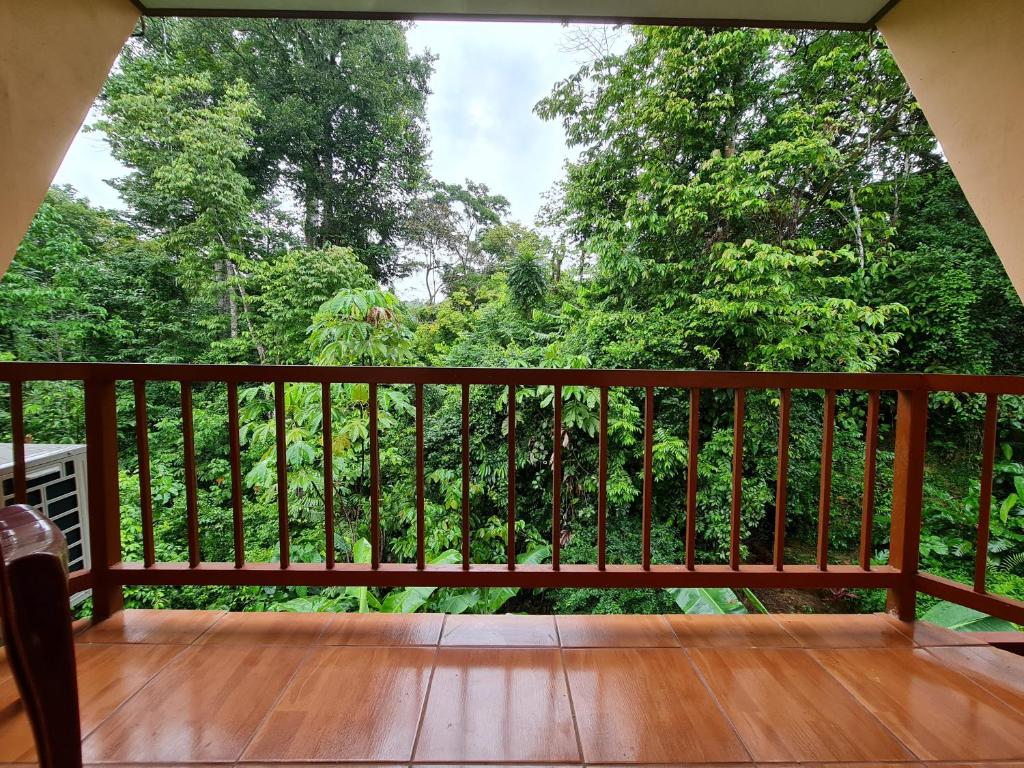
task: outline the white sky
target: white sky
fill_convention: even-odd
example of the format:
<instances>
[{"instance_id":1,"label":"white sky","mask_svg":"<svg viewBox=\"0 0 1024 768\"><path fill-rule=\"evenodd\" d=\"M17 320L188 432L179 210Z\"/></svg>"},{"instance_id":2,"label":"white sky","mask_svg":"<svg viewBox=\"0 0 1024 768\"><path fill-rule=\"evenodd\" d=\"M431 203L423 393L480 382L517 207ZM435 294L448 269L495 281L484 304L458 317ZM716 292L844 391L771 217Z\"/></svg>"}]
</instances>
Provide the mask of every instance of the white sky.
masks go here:
<instances>
[{"instance_id":1,"label":"white sky","mask_svg":"<svg viewBox=\"0 0 1024 768\"><path fill-rule=\"evenodd\" d=\"M450 22L419 22L408 34L411 47L418 52L429 50L437 57L428 104L428 120L431 137L431 169L436 178L447 182L480 181L510 200L512 217L530 225L542 204L542 196L561 175L563 164L568 155L561 126L557 122L545 123L533 114L533 107L557 82L575 72L581 62L581 54L564 52L565 27L557 24ZM71 185L98 206L123 208L117 194L105 181L126 172L112 157L101 134L82 131L75 139L56 176L55 183Z\"/></svg>"}]
</instances>

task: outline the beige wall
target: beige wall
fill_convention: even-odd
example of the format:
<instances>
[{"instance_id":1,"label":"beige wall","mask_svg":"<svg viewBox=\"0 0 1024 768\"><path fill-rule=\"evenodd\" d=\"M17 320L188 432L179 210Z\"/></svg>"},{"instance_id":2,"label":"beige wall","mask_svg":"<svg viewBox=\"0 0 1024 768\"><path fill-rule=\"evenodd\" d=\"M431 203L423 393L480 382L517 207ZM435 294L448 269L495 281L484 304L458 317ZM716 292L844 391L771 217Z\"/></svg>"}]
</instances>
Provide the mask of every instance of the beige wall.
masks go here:
<instances>
[{"instance_id":1,"label":"beige wall","mask_svg":"<svg viewBox=\"0 0 1024 768\"><path fill-rule=\"evenodd\" d=\"M1024 301L1024 41L1024 0L902 0L878 25L940 142L967 197L999 255L1019 295Z\"/></svg>"},{"instance_id":2,"label":"beige wall","mask_svg":"<svg viewBox=\"0 0 1024 768\"><path fill-rule=\"evenodd\" d=\"M0 0L0 277L5 272L61 162L124 43L137 21L138 12L130 0Z\"/></svg>"}]
</instances>

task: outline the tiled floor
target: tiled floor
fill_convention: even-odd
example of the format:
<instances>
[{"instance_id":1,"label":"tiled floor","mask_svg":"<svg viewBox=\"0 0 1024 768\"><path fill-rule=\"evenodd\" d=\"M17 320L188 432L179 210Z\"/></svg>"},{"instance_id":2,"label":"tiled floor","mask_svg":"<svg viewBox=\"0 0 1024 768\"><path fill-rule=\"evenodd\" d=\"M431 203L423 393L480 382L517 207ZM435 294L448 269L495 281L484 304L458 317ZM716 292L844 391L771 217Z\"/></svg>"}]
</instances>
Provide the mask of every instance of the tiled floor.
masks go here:
<instances>
[{"instance_id":1,"label":"tiled floor","mask_svg":"<svg viewBox=\"0 0 1024 768\"><path fill-rule=\"evenodd\" d=\"M804 766L994 766L1024 768L1024 659L936 627L902 625L885 616L733 616L609 617L238 614L130 610L77 635L85 761L92 764L185 764L401 766L543 765ZM33 762L31 735L12 679L0 653L0 764Z\"/></svg>"}]
</instances>

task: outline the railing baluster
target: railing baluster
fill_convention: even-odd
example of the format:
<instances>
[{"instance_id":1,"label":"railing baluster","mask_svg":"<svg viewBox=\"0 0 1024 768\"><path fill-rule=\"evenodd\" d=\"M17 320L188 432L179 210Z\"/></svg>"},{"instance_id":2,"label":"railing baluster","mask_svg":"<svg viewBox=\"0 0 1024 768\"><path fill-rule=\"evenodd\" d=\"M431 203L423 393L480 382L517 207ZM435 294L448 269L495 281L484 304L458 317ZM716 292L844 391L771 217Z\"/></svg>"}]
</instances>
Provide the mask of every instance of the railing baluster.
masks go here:
<instances>
[{"instance_id":1,"label":"railing baluster","mask_svg":"<svg viewBox=\"0 0 1024 768\"><path fill-rule=\"evenodd\" d=\"M14 470L13 483L13 503L27 503L27 467L25 453L25 435L23 389L23 381L17 380L9 382L9 401L12 430L12 443Z\"/></svg>"},{"instance_id":2,"label":"railing baluster","mask_svg":"<svg viewBox=\"0 0 1024 768\"><path fill-rule=\"evenodd\" d=\"M285 407L285 383L277 380L274 385L277 488L279 536L279 547L280 551L279 562L282 569L288 568L290 564L290 547L288 501L288 470Z\"/></svg>"},{"instance_id":3,"label":"railing baluster","mask_svg":"<svg viewBox=\"0 0 1024 768\"><path fill-rule=\"evenodd\" d=\"M192 384L187 381L180 381L181 414L183 431L184 463L186 495L189 565L193 568L197 567L201 561L200 553L198 513L198 497L194 437L192 394Z\"/></svg>"},{"instance_id":4,"label":"railing baluster","mask_svg":"<svg viewBox=\"0 0 1024 768\"><path fill-rule=\"evenodd\" d=\"M93 620L98 621L108 617L123 607L123 589L112 576L111 568L121 563L120 510L120 496L118 462L118 425L116 384L114 380L97 376L84 382L87 490L93 607Z\"/></svg>"},{"instance_id":5,"label":"railing baluster","mask_svg":"<svg viewBox=\"0 0 1024 768\"><path fill-rule=\"evenodd\" d=\"M821 456L821 463L819 497L819 509L817 551L817 567L822 571L827 570L830 526L830 515L832 460L836 403L836 391L831 389L826 391Z\"/></svg>"},{"instance_id":6,"label":"railing baluster","mask_svg":"<svg viewBox=\"0 0 1024 768\"><path fill-rule=\"evenodd\" d=\"M462 413L461 452L462 468L461 472L462 492L461 506L462 516L461 522L462 528L461 538L462 548L462 566L465 571L470 568L471 551L470 509L470 393L468 384L463 384L461 393L462 397Z\"/></svg>"},{"instance_id":7,"label":"railing baluster","mask_svg":"<svg viewBox=\"0 0 1024 768\"><path fill-rule=\"evenodd\" d=\"M897 401L892 490L892 512L891 516L889 565L899 572L899 583L888 591L887 605L902 621L913 621L916 616L916 599L919 564L924 465L927 451L928 391L924 389L898 390Z\"/></svg>"},{"instance_id":8,"label":"railing baluster","mask_svg":"<svg viewBox=\"0 0 1024 768\"><path fill-rule=\"evenodd\" d=\"M997 437L998 415L998 395L988 394L986 400L986 409L983 442L981 480L979 499L979 518L974 577L974 591L981 593L986 592L986 573L989 537L994 463Z\"/></svg>"},{"instance_id":9,"label":"railing baluster","mask_svg":"<svg viewBox=\"0 0 1024 768\"><path fill-rule=\"evenodd\" d=\"M228 423L231 479L232 515L234 546L234 562L236 568L242 568L245 563L245 555L243 509L243 481L241 467L240 426L237 383L227 382L228 413Z\"/></svg>"},{"instance_id":10,"label":"railing baluster","mask_svg":"<svg viewBox=\"0 0 1024 768\"><path fill-rule=\"evenodd\" d=\"M516 490L515 486L516 454L515 438L516 432L516 386L512 383L508 388L508 501L507 524L507 568L514 571L516 564L515 528L516 514Z\"/></svg>"},{"instance_id":11,"label":"railing baluster","mask_svg":"<svg viewBox=\"0 0 1024 768\"><path fill-rule=\"evenodd\" d=\"M553 396L554 413L553 418L552 507L552 568L556 571L560 569L561 511L562 459L562 388L555 384Z\"/></svg>"},{"instance_id":12,"label":"railing baluster","mask_svg":"<svg viewBox=\"0 0 1024 768\"><path fill-rule=\"evenodd\" d=\"M422 383L416 383L415 388L416 428L416 536L417 568L422 571L425 567L425 476L424 426L424 392Z\"/></svg>"},{"instance_id":13,"label":"railing baluster","mask_svg":"<svg viewBox=\"0 0 1024 768\"><path fill-rule=\"evenodd\" d=\"M740 563L740 544L741 522L744 426L745 390L736 388L734 398L734 426L732 484L732 496L730 530L730 567L734 570L738 570Z\"/></svg>"},{"instance_id":14,"label":"railing baluster","mask_svg":"<svg viewBox=\"0 0 1024 768\"><path fill-rule=\"evenodd\" d=\"M696 515L698 480L699 439L699 408L700 390L695 388L690 390L689 405L687 481L686 525L685 536L685 565L690 570L695 570L696 561L695 543L696 539Z\"/></svg>"},{"instance_id":15,"label":"railing baluster","mask_svg":"<svg viewBox=\"0 0 1024 768\"><path fill-rule=\"evenodd\" d=\"M781 571L784 567L784 555L788 486L789 442L791 402L791 390L783 388L780 392L780 402L778 448L776 494L776 509L774 539L773 562L775 569Z\"/></svg>"},{"instance_id":16,"label":"railing baluster","mask_svg":"<svg viewBox=\"0 0 1024 768\"><path fill-rule=\"evenodd\" d=\"M598 570L604 571L606 567L606 521L608 446L607 442L608 420L608 387L600 387L599 439L598 516L597 549Z\"/></svg>"},{"instance_id":17,"label":"railing baluster","mask_svg":"<svg viewBox=\"0 0 1024 768\"><path fill-rule=\"evenodd\" d=\"M642 523L642 565L645 570L649 570L651 566L651 538L652 516L653 476L654 388L647 386L645 396L645 422L643 500Z\"/></svg>"},{"instance_id":18,"label":"railing baluster","mask_svg":"<svg viewBox=\"0 0 1024 768\"><path fill-rule=\"evenodd\" d=\"M148 417L146 397L146 381L138 379L133 382L134 394L136 442L139 474L140 505L143 545L143 559L145 567L152 567L155 561L151 475L148 430Z\"/></svg>"},{"instance_id":19,"label":"railing baluster","mask_svg":"<svg viewBox=\"0 0 1024 768\"><path fill-rule=\"evenodd\" d=\"M379 508L380 493L379 460L378 411L378 384L372 381L369 385L369 424L370 452L371 532L371 568L379 569L381 550Z\"/></svg>"},{"instance_id":20,"label":"railing baluster","mask_svg":"<svg viewBox=\"0 0 1024 768\"><path fill-rule=\"evenodd\" d=\"M324 471L323 479L324 487L323 495L324 503L325 563L327 569L333 569L336 563L335 548L334 517L333 443L333 401L330 381L323 381L321 388L322 430L322 439Z\"/></svg>"},{"instance_id":21,"label":"railing baluster","mask_svg":"<svg viewBox=\"0 0 1024 768\"><path fill-rule=\"evenodd\" d=\"M865 570L871 570L871 558L873 547L873 519L874 515L877 457L878 427L880 407L880 391L874 390L869 393L865 442L865 459L860 551L860 567Z\"/></svg>"}]
</instances>

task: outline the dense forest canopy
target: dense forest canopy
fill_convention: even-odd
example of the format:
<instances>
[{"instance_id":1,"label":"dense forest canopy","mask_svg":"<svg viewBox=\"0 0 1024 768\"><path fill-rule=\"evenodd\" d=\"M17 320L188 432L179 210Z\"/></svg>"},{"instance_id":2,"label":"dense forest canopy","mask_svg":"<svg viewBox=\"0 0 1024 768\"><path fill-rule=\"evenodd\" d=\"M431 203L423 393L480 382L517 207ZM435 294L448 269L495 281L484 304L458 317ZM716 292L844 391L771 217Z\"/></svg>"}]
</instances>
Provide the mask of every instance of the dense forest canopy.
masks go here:
<instances>
[{"instance_id":1,"label":"dense forest canopy","mask_svg":"<svg viewBox=\"0 0 1024 768\"><path fill-rule=\"evenodd\" d=\"M128 46L102 94L99 128L130 173L115 183L128 209L124 213L97 209L68 188L51 189L0 288L0 338L5 359L405 365L1021 373L1024 311L882 39L877 34L732 29L636 28L622 53L593 44L590 60L535 107L541 118L559 121L577 154L538 223L510 220L508 199L472 179L455 185L430 178L425 110L433 59L410 53L402 24L367 21L155 20ZM225 605L238 608L495 611L513 599L521 609L635 611L701 608L701 596L643 592L558 591L517 597L514 590L184 589L133 588L128 595L136 605ZM928 569L965 579L972 568L977 494L975 436L982 406L973 398L934 398L923 554ZM505 550L507 392L472 388L472 560L500 562ZM349 560L368 558L367 386L333 386L336 555ZM427 549L435 561L456 562L461 548L460 392L427 387ZM286 393L293 562L324 559L320 389L296 383ZM552 388L520 387L517 391L519 557L538 562L550 555ZM410 561L415 555L412 400L407 387L383 387L380 394L383 560ZM565 388L563 561L593 562L595 548L597 391ZM278 557L273 396L267 387L242 392L247 556L254 561ZM1021 403L1003 400L990 588L1024 598L1024 480ZM642 393L614 390L610 405L609 560L635 563L638 555ZM733 434L730 394L718 391L701 404L698 550L702 562L722 562L727 555ZM224 387L209 385L194 394L203 558L232 559ZM187 555L177 385L149 386L158 559L181 560ZM687 392L657 391L654 561L680 562L687 450ZM763 562L771 547L778 406L774 393L750 393L744 441L743 555ZM820 392L794 396L788 556L795 562L813 558L822 402ZM864 444L864 395L840 393L834 467L832 551L842 561L856 552ZM37 442L82 440L81 395L71 383L31 386L28 430ZM130 392L121 401L123 537L129 559L140 557L139 487ZM892 403L885 401L875 543L879 561L887 558ZM426 301L403 302L392 291L395 278L420 274ZM858 592L838 598L871 610L879 596Z\"/></svg>"}]
</instances>

